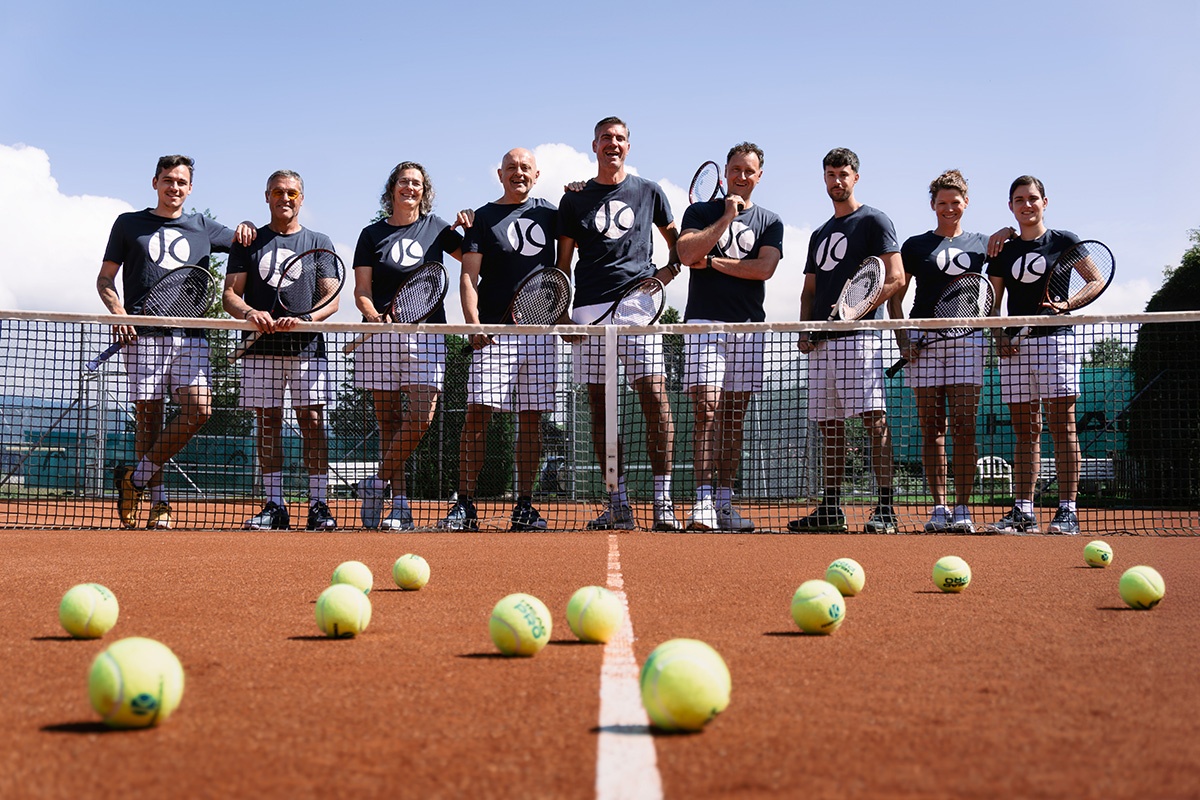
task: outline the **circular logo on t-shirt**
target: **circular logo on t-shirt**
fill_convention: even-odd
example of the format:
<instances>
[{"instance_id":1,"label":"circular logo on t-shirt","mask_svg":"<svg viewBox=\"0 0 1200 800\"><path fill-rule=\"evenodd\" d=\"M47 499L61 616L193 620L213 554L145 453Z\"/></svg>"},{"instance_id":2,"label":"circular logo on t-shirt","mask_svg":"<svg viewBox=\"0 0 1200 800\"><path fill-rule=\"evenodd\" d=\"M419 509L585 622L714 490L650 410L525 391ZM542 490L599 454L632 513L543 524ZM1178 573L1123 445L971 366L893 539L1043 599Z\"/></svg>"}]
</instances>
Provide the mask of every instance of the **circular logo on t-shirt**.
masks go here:
<instances>
[{"instance_id":1,"label":"circular logo on t-shirt","mask_svg":"<svg viewBox=\"0 0 1200 800\"><path fill-rule=\"evenodd\" d=\"M418 240L403 238L393 243L389 251L389 257L393 264L403 267L409 267L419 265L424 259L424 249Z\"/></svg>"},{"instance_id":2,"label":"circular logo on t-shirt","mask_svg":"<svg viewBox=\"0 0 1200 800\"><path fill-rule=\"evenodd\" d=\"M632 208L620 200L608 200L596 210L593 220L595 229L609 239L619 239L631 230L634 224L635 216Z\"/></svg>"},{"instance_id":3,"label":"circular logo on t-shirt","mask_svg":"<svg viewBox=\"0 0 1200 800\"><path fill-rule=\"evenodd\" d=\"M726 257L738 259L746 259L752 251L756 242L756 237L753 229L741 222L734 220L727 231L718 242L718 250Z\"/></svg>"},{"instance_id":4,"label":"circular logo on t-shirt","mask_svg":"<svg viewBox=\"0 0 1200 800\"><path fill-rule=\"evenodd\" d=\"M147 244L147 252L152 263L165 270L171 270L189 264L190 254L190 243L179 231L169 228L161 228L152 234Z\"/></svg>"},{"instance_id":5,"label":"circular logo on t-shirt","mask_svg":"<svg viewBox=\"0 0 1200 800\"><path fill-rule=\"evenodd\" d=\"M1048 265L1044 256L1039 253L1030 253L1022 256L1014 262L1011 268L1014 279L1022 283L1035 283L1045 275Z\"/></svg>"},{"instance_id":6,"label":"circular logo on t-shirt","mask_svg":"<svg viewBox=\"0 0 1200 800\"><path fill-rule=\"evenodd\" d=\"M546 244L546 236L542 227L534 220L521 218L514 221L508 226L507 233L508 240L514 252L523 256L535 256L542 252Z\"/></svg>"},{"instance_id":7,"label":"circular logo on t-shirt","mask_svg":"<svg viewBox=\"0 0 1200 800\"><path fill-rule=\"evenodd\" d=\"M263 254L259 260L258 267L259 275L267 285L274 289L285 288L293 283L297 273L292 275L284 275L282 271L284 265L295 253L289 249L285 248L279 248Z\"/></svg>"},{"instance_id":8,"label":"circular logo on t-shirt","mask_svg":"<svg viewBox=\"0 0 1200 800\"><path fill-rule=\"evenodd\" d=\"M957 276L971 271L972 261L971 254L954 247L948 247L937 252L935 258L937 266L946 276Z\"/></svg>"},{"instance_id":9,"label":"circular logo on t-shirt","mask_svg":"<svg viewBox=\"0 0 1200 800\"><path fill-rule=\"evenodd\" d=\"M835 232L825 239L819 242L814 252L814 259L819 270L830 271L838 267L846 255L848 244L847 238L843 233Z\"/></svg>"}]
</instances>

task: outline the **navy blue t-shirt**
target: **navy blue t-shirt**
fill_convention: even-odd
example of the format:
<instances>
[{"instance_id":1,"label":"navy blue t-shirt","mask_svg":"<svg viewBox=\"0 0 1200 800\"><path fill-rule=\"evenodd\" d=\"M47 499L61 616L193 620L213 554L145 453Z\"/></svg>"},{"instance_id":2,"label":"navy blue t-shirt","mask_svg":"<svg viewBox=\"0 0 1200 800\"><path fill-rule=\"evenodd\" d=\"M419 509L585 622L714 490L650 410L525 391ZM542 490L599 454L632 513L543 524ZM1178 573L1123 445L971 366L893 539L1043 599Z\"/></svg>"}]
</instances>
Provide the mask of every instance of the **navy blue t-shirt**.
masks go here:
<instances>
[{"instance_id":1,"label":"navy blue t-shirt","mask_svg":"<svg viewBox=\"0 0 1200 800\"><path fill-rule=\"evenodd\" d=\"M1081 239L1072 232L1056 230L1049 230L1035 240L1014 239L1007 241L1001 253L989 261L987 272L990 277L998 277L1002 279L1007 296L1006 310L1009 316L1035 315L1045 313L1042 303L1052 267L1063 252ZM1046 326L1035 328L1030 335L1039 336L1072 332L1071 326Z\"/></svg>"},{"instance_id":2,"label":"navy blue t-shirt","mask_svg":"<svg viewBox=\"0 0 1200 800\"><path fill-rule=\"evenodd\" d=\"M367 226L361 233L355 249L354 267L372 267L371 295L374 306L381 312L386 311L397 290L409 274L428 261L444 262L446 254L460 250L464 238L444 220L436 215L427 214L408 226L393 226L384 219ZM446 322L445 305L441 305L429 318L428 322Z\"/></svg>"},{"instance_id":3,"label":"navy blue t-shirt","mask_svg":"<svg viewBox=\"0 0 1200 800\"><path fill-rule=\"evenodd\" d=\"M945 287L956 278L967 273L981 274L987 258L987 238L984 234L964 232L955 237L947 238L931 231L906 239L900 251L906 273L916 279L914 302L910 317L916 319L933 317L933 306Z\"/></svg>"},{"instance_id":4,"label":"navy blue t-shirt","mask_svg":"<svg viewBox=\"0 0 1200 800\"><path fill-rule=\"evenodd\" d=\"M475 211L474 224L464 234L463 253L477 253L482 256L478 292L478 310L480 322L486 324L508 324L513 321L507 317L508 307L517 286L525 277L536 270L555 266L557 253L558 215L556 207L544 199L534 198L518 205L489 203Z\"/></svg>"},{"instance_id":5,"label":"navy blue t-shirt","mask_svg":"<svg viewBox=\"0 0 1200 800\"><path fill-rule=\"evenodd\" d=\"M276 306L277 289L281 275L281 268L290 257L317 248L334 250L332 240L327 235L304 228L292 234L280 234L268 227L263 227L250 247L234 244L227 265L227 275L246 274L246 280L243 298L251 308L272 312L275 318L287 315L286 311ZM265 335L258 339L249 352L258 355L300 355L324 357L325 350L323 334L291 332ZM248 337L251 332L245 331L242 338ZM305 286L316 287L315 281Z\"/></svg>"},{"instance_id":6,"label":"navy blue t-shirt","mask_svg":"<svg viewBox=\"0 0 1200 800\"><path fill-rule=\"evenodd\" d=\"M688 297L685 312L685 321L701 319L725 322L760 322L765 320L765 281L742 278L705 268L689 271ZM782 255L784 226L777 214L754 204L738 214L710 252L712 256L744 260L758 258L763 246L775 247ZM725 201L721 199L693 204L684 213L680 231L703 230L721 218L725 212Z\"/></svg>"},{"instance_id":7,"label":"navy blue t-shirt","mask_svg":"<svg viewBox=\"0 0 1200 800\"><path fill-rule=\"evenodd\" d=\"M559 205L559 235L573 239L580 255L575 268L575 306L616 302L622 289L636 280L652 275L652 236L654 228L668 226L674 220L665 194L657 183L629 174L619 185L606 185L590 179L581 191L565 193Z\"/></svg>"},{"instance_id":8,"label":"navy blue t-shirt","mask_svg":"<svg viewBox=\"0 0 1200 800\"><path fill-rule=\"evenodd\" d=\"M816 275L816 289L811 314L814 321L827 320L842 289L864 260L871 257L900 251L893 223L884 213L864 204L847 216L833 217L811 235L804 273ZM880 306L868 319L883 319L884 307Z\"/></svg>"}]
</instances>

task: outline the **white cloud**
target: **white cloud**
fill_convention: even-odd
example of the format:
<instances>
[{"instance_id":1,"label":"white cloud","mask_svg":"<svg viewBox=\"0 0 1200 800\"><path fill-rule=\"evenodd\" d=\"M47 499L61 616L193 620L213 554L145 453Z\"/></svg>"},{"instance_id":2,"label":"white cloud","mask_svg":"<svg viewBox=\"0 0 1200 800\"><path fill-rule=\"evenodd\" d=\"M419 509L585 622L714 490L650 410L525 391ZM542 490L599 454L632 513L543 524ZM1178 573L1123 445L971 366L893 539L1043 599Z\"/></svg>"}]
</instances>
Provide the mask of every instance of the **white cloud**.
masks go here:
<instances>
[{"instance_id":1,"label":"white cloud","mask_svg":"<svg viewBox=\"0 0 1200 800\"><path fill-rule=\"evenodd\" d=\"M95 281L111 226L117 215L133 209L128 203L114 198L63 195L51 172L49 155L43 150L19 144L15 146L0 145L0 217L12 234L6 235L0 245L0 259L8 266L0 276L0 307L21 310L92 311L100 314L104 310L95 292Z\"/></svg>"}]
</instances>

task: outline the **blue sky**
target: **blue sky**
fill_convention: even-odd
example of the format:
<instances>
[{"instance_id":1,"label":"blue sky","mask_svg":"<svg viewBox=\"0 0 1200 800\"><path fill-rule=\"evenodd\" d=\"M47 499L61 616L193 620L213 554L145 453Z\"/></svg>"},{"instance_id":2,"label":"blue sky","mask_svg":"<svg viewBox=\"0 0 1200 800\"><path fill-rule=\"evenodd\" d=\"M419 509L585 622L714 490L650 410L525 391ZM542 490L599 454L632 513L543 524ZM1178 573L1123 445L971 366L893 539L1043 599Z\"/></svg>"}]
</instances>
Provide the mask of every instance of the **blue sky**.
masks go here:
<instances>
[{"instance_id":1,"label":"blue sky","mask_svg":"<svg viewBox=\"0 0 1200 800\"><path fill-rule=\"evenodd\" d=\"M926 186L944 168L959 167L972 183L967 228L989 232L1011 222L1005 195L1012 177L1032 172L1047 184L1049 225L1108 242L1118 257L1117 286L1097 305L1101 311L1138 311L1188 245L1187 230L1199 226L1195 47L1200 38L1200 4L1189 2L1113 3L662 3L577 5L559 2L403 4L67 3L50 1L6 7L0 52L0 307L99 312L93 285L109 227L118 212L153 204L150 182L158 155L182 151L198 160L192 206L211 209L224 222L268 219L262 191L266 176L278 167L299 170L307 182L302 222L333 237L346 256L375 210L386 173L401 159L425 163L438 191L436 211L446 218L499 196L494 167L510 146L538 147L542 195L557 200L564 180L593 175L590 146L593 122L614 113L631 124L631 167L666 186L678 219L694 168L747 138L766 150L765 175L754 200L780 214L788 227L784 259L768 291L768 320L796 319L806 236L832 213L820 179L820 159L831 146L849 146L863 158L858 198L889 213L902 240L932 227ZM671 303L682 308L686 291L682 280L670 288Z\"/></svg>"}]
</instances>

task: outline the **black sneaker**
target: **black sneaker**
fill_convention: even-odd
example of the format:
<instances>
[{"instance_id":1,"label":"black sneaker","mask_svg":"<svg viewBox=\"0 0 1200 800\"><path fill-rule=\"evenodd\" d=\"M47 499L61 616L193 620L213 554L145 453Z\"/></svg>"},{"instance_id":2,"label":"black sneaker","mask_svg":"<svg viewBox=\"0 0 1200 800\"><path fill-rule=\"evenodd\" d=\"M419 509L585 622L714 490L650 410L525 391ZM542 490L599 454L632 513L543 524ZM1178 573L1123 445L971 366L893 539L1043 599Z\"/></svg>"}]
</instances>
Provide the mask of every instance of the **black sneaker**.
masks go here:
<instances>
[{"instance_id":1,"label":"black sneaker","mask_svg":"<svg viewBox=\"0 0 1200 800\"><path fill-rule=\"evenodd\" d=\"M273 502L268 502L263 508L261 512L244 523L244 529L251 530L290 530L290 518L286 508Z\"/></svg>"},{"instance_id":2,"label":"black sneaker","mask_svg":"<svg viewBox=\"0 0 1200 800\"><path fill-rule=\"evenodd\" d=\"M892 507L888 505L877 505L864 526L864 533L875 533L894 534L898 532L898 519Z\"/></svg>"},{"instance_id":3,"label":"black sneaker","mask_svg":"<svg viewBox=\"0 0 1200 800\"><path fill-rule=\"evenodd\" d=\"M457 500L447 516L438 523L437 527L442 530L463 531L478 531L477 511L474 503L469 500Z\"/></svg>"},{"instance_id":4,"label":"black sneaker","mask_svg":"<svg viewBox=\"0 0 1200 800\"><path fill-rule=\"evenodd\" d=\"M336 530L337 526L337 521L332 515L326 503L322 501L315 501L310 505L307 520L306 529L310 531L327 530Z\"/></svg>"},{"instance_id":5,"label":"black sneaker","mask_svg":"<svg viewBox=\"0 0 1200 800\"><path fill-rule=\"evenodd\" d=\"M1047 531L1052 534L1078 535L1080 531L1077 514L1060 506Z\"/></svg>"},{"instance_id":6,"label":"black sneaker","mask_svg":"<svg viewBox=\"0 0 1200 800\"><path fill-rule=\"evenodd\" d=\"M1034 514L1024 512L1014 506L1009 513L996 522L988 526L989 532L1004 533L1039 533L1038 521Z\"/></svg>"},{"instance_id":7,"label":"black sneaker","mask_svg":"<svg viewBox=\"0 0 1200 800\"><path fill-rule=\"evenodd\" d=\"M519 502L513 508L511 519L510 531L526 532L531 531L543 531L547 529L547 524L530 502Z\"/></svg>"},{"instance_id":8,"label":"black sneaker","mask_svg":"<svg viewBox=\"0 0 1200 800\"><path fill-rule=\"evenodd\" d=\"M840 507L822 504L805 517L790 521L787 525L787 531L800 533L817 532L844 532L848 530L845 515Z\"/></svg>"}]
</instances>

